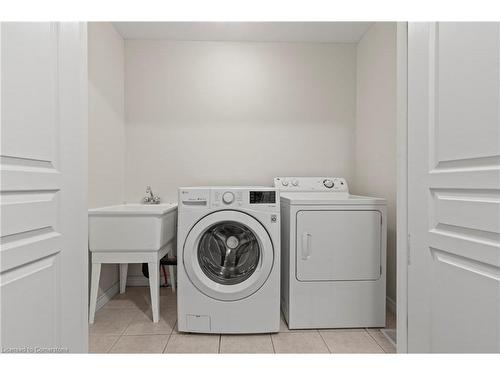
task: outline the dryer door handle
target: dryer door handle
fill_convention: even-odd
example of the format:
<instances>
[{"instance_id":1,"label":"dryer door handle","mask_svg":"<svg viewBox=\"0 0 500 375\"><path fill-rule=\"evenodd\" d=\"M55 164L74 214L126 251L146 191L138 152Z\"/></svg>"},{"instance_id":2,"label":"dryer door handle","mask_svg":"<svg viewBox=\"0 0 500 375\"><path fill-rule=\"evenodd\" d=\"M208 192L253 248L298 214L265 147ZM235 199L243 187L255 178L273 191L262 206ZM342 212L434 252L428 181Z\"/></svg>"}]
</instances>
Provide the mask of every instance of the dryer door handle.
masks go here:
<instances>
[{"instance_id":1,"label":"dryer door handle","mask_svg":"<svg viewBox=\"0 0 500 375\"><path fill-rule=\"evenodd\" d=\"M309 233L303 233L302 236L302 252L301 256L302 260L307 260L310 258L311 252L311 241L312 235Z\"/></svg>"}]
</instances>

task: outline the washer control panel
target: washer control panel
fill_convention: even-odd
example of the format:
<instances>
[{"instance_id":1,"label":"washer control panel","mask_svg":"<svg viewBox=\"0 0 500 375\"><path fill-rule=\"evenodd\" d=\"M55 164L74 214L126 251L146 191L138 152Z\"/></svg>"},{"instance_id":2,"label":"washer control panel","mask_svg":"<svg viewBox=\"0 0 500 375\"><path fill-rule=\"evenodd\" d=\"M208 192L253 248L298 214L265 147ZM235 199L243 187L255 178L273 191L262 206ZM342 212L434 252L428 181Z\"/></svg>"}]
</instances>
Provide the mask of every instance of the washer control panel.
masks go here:
<instances>
[{"instance_id":1,"label":"washer control panel","mask_svg":"<svg viewBox=\"0 0 500 375\"><path fill-rule=\"evenodd\" d=\"M274 186L281 191L327 191L347 193L349 191L347 182L344 178L338 177L276 177L274 180Z\"/></svg>"},{"instance_id":2,"label":"washer control panel","mask_svg":"<svg viewBox=\"0 0 500 375\"><path fill-rule=\"evenodd\" d=\"M222 200L225 204L229 204L233 203L235 199L235 195L234 193L230 191L227 191L222 194Z\"/></svg>"},{"instance_id":3,"label":"washer control panel","mask_svg":"<svg viewBox=\"0 0 500 375\"><path fill-rule=\"evenodd\" d=\"M211 199L210 206L216 208L224 209L239 208L256 208L260 209L266 207L270 207L274 208L279 206L279 193L278 189L272 188L264 188L258 187L254 188L222 187L211 188Z\"/></svg>"},{"instance_id":4,"label":"washer control panel","mask_svg":"<svg viewBox=\"0 0 500 375\"><path fill-rule=\"evenodd\" d=\"M249 203L252 204L275 204L276 202L276 192L275 190L259 191L252 191L252 189L249 193Z\"/></svg>"},{"instance_id":5,"label":"washer control panel","mask_svg":"<svg viewBox=\"0 0 500 375\"><path fill-rule=\"evenodd\" d=\"M212 197L211 201L211 205L217 207L222 207L235 206L240 207L245 205L244 192L240 190L230 189L212 189L211 193Z\"/></svg>"},{"instance_id":6,"label":"washer control panel","mask_svg":"<svg viewBox=\"0 0 500 375\"><path fill-rule=\"evenodd\" d=\"M179 187L179 205L182 205L184 209L195 210L205 210L209 208L222 210L229 209L248 209L273 213L279 212L280 202L280 190L272 187L265 187L257 186L255 187L221 186L215 187Z\"/></svg>"}]
</instances>

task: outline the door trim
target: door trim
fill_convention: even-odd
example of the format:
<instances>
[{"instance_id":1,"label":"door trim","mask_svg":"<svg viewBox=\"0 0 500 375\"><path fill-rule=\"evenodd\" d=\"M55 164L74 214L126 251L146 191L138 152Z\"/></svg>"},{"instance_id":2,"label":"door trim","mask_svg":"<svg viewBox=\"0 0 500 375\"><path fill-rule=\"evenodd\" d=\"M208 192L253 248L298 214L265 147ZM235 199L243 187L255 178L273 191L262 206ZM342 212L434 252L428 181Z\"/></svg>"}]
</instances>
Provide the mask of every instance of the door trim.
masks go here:
<instances>
[{"instance_id":1,"label":"door trim","mask_svg":"<svg viewBox=\"0 0 500 375\"><path fill-rule=\"evenodd\" d=\"M396 42L397 52L396 58L397 74L397 166L397 242L396 246L397 260L397 300L396 304L397 328L397 353L408 353L408 279L407 281L409 259L408 254L409 249L408 216L408 131L407 112L408 104L407 100L408 92L408 22L398 22Z\"/></svg>"},{"instance_id":2,"label":"door trim","mask_svg":"<svg viewBox=\"0 0 500 375\"><path fill-rule=\"evenodd\" d=\"M61 273L63 303L65 314L62 324L62 343L73 352L83 353L88 352L88 215L87 195L88 157L88 80L87 57L87 22L59 22L60 36L60 52L58 61L60 104L59 118L60 126L60 151L65 157L58 168L62 171L61 210L61 225L63 236L63 246L72 251L66 251L63 258L64 266ZM80 331L76 332L76 325L80 326Z\"/></svg>"}]
</instances>

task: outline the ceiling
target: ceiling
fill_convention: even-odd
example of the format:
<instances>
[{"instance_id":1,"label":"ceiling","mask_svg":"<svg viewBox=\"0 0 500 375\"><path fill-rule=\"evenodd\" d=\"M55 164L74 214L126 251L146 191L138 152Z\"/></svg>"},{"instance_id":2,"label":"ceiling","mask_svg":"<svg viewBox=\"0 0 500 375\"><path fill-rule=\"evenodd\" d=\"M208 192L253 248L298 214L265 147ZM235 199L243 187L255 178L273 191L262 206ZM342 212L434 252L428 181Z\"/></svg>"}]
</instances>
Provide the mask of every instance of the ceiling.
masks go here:
<instances>
[{"instance_id":1,"label":"ceiling","mask_svg":"<svg viewBox=\"0 0 500 375\"><path fill-rule=\"evenodd\" d=\"M307 42L330 43L357 43L372 23L368 22L113 22L114 26L124 39L161 39L175 41L233 41L256 42Z\"/></svg>"}]
</instances>

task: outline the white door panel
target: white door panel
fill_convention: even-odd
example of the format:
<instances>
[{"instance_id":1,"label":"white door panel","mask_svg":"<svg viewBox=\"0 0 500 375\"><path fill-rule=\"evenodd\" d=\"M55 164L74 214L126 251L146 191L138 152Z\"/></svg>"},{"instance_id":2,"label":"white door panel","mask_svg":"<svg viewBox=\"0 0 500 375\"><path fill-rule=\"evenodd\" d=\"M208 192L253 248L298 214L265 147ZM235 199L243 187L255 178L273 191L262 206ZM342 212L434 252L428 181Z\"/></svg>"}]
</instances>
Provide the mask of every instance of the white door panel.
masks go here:
<instances>
[{"instance_id":1,"label":"white door panel","mask_svg":"<svg viewBox=\"0 0 500 375\"><path fill-rule=\"evenodd\" d=\"M17 347L21 348L27 346L44 348L61 347L60 333L61 329L59 278L60 272L60 254L56 253L2 273L2 303L9 303L2 310L2 348Z\"/></svg>"},{"instance_id":2,"label":"white door panel","mask_svg":"<svg viewBox=\"0 0 500 375\"><path fill-rule=\"evenodd\" d=\"M301 281L329 281L352 280L377 280L381 274L381 214L377 211L346 211L338 210L324 211L298 211L297 216L297 235L296 244L297 279Z\"/></svg>"},{"instance_id":3,"label":"white door panel","mask_svg":"<svg viewBox=\"0 0 500 375\"><path fill-rule=\"evenodd\" d=\"M500 29L497 23L409 23L408 34L408 219L410 239L410 251L408 273L408 352L500 352L500 117Z\"/></svg>"},{"instance_id":4,"label":"white door panel","mask_svg":"<svg viewBox=\"0 0 500 375\"><path fill-rule=\"evenodd\" d=\"M1 150L0 155L1 185L1 255L0 276L1 318L0 345L5 351L14 348L52 348L80 352L87 351L86 307L87 262L86 175L86 26L81 24L47 23L1 23ZM66 103L69 96L73 104Z\"/></svg>"},{"instance_id":5,"label":"white door panel","mask_svg":"<svg viewBox=\"0 0 500 375\"><path fill-rule=\"evenodd\" d=\"M55 142L58 123L57 93L57 64L58 36L57 23L34 23L29 25L22 23L5 23L2 28L2 122L9 126L2 126L2 155L6 156L26 158L44 163L48 167L54 167L57 162L56 157L57 146Z\"/></svg>"},{"instance_id":6,"label":"white door panel","mask_svg":"<svg viewBox=\"0 0 500 375\"><path fill-rule=\"evenodd\" d=\"M435 112L434 116L434 123L436 155L435 167L443 167L439 163L450 161L462 161L468 159L492 156L498 156L498 144L500 137L498 105L499 85L499 26L495 23L440 23L433 33L430 47L434 49L435 56L433 57L435 71L430 73L435 75L430 93ZM479 132L484 137L476 137Z\"/></svg>"},{"instance_id":7,"label":"white door panel","mask_svg":"<svg viewBox=\"0 0 500 375\"><path fill-rule=\"evenodd\" d=\"M494 323L499 320L498 298L500 297L498 284L500 279L496 268L496 277L488 272L485 265L471 261L467 258L459 257L454 254L435 250L434 256L435 258L432 275L433 285L431 299L434 303L432 314L432 338L431 347L433 352L499 352L498 342L499 338L498 323ZM494 267L489 267L492 272Z\"/></svg>"}]
</instances>

